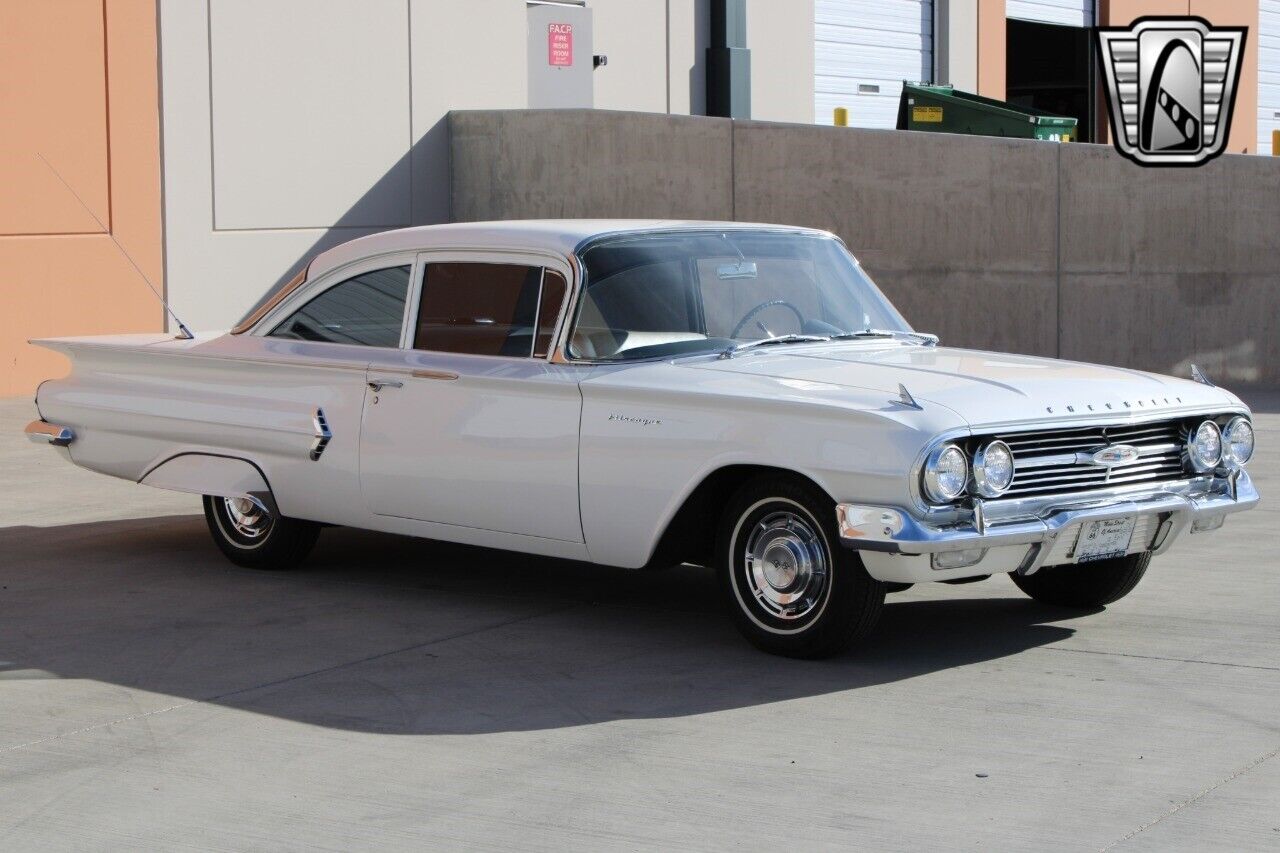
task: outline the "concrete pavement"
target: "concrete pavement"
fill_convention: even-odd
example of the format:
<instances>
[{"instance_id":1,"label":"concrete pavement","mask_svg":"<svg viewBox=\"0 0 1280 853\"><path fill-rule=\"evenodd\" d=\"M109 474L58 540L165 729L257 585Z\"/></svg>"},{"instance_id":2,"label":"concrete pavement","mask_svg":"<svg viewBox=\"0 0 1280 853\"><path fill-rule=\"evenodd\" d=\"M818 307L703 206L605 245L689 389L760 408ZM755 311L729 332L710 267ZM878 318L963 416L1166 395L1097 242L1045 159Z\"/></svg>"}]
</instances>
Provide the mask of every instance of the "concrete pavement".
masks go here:
<instances>
[{"instance_id":1,"label":"concrete pavement","mask_svg":"<svg viewBox=\"0 0 1280 853\"><path fill-rule=\"evenodd\" d=\"M1265 503L1212 536L1191 537L1155 564L1135 593L1102 612L1076 617L1032 604L1004 577L973 585L918 587L893 597L870 647L825 663L779 660L752 651L719 610L708 571L633 573L345 530L325 530L308 570L268 575L232 567L213 548L194 500L80 472L18 435L33 411L27 401L0 402L0 848L16 850L461 848L538 850L788 848L1118 850L1273 850L1280 847L1280 571L1276 555L1280 477L1280 395L1259 395L1259 455L1251 467Z\"/></svg>"}]
</instances>

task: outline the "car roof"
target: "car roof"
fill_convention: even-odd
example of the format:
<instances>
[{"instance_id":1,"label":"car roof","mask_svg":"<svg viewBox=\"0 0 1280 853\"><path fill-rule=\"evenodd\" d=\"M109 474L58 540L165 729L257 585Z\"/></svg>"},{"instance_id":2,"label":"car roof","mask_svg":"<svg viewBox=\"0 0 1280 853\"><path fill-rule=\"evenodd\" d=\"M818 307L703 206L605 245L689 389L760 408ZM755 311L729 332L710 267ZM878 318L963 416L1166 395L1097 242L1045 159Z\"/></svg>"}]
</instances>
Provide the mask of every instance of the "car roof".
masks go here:
<instances>
[{"instance_id":1,"label":"car roof","mask_svg":"<svg viewBox=\"0 0 1280 853\"><path fill-rule=\"evenodd\" d=\"M660 230L703 230L780 229L818 234L829 233L815 229L792 226L719 221L642 219L539 219L438 224L386 231L355 239L332 248L316 256L308 267L307 278L311 279L341 265L370 256L392 252L446 248L543 251L567 256L586 240L608 234L621 234Z\"/></svg>"}]
</instances>

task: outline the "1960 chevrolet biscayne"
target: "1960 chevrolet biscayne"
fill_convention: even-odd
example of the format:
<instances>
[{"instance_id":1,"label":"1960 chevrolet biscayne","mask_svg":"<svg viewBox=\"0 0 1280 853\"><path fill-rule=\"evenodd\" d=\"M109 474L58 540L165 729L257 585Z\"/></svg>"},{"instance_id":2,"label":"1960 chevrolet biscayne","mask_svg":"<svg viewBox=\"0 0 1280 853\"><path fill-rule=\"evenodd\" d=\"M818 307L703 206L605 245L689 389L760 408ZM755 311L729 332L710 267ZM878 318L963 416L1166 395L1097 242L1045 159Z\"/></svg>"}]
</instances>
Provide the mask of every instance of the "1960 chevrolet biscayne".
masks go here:
<instances>
[{"instance_id":1,"label":"1960 chevrolet biscayne","mask_svg":"<svg viewBox=\"0 0 1280 853\"><path fill-rule=\"evenodd\" d=\"M1228 514L1253 507L1259 498L1244 467L1254 450L1250 413L1237 397L1208 383L1056 360L939 347L934 336L914 332L832 234L799 228L733 223L637 221L531 221L433 226L380 233L327 250L229 333L184 339L154 334L38 341L72 357L72 373L40 386L31 438L54 445L76 465L157 487L200 494L214 542L234 563L255 568L287 568L305 559L323 525L344 525L634 568L690 563L714 566L736 624L764 650L797 657L831 654L869 633L889 591L922 581L964 581L1006 572L1030 598L1063 607L1096 608L1128 594L1157 555L1185 534L1217 529Z\"/></svg>"}]
</instances>

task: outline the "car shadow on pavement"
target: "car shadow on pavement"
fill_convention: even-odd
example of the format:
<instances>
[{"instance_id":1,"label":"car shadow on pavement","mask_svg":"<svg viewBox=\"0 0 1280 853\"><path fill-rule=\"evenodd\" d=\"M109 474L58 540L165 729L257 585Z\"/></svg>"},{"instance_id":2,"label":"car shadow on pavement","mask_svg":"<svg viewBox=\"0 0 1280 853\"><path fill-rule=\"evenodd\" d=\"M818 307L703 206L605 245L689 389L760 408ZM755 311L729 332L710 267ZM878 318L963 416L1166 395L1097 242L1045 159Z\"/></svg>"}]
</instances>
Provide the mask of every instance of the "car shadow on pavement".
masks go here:
<instances>
[{"instance_id":1,"label":"car shadow on pavement","mask_svg":"<svg viewBox=\"0 0 1280 853\"><path fill-rule=\"evenodd\" d=\"M988 663L1070 637L1063 614L1018 597L923 600L914 593L891 598L872 641L854 652L826 661L789 661L759 653L740 638L720 608L712 572L688 566L659 572L634 572L344 529L325 530L308 568L292 573L263 573L233 567L214 549L200 517L179 516L42 528L0 527L0 685L18 678L76 678L349 730L405 734L470 734L557 728L630 718L663 718L708 713L842 691L858 702L861 690L950 668Z\"/></svg>"}]
</instances>

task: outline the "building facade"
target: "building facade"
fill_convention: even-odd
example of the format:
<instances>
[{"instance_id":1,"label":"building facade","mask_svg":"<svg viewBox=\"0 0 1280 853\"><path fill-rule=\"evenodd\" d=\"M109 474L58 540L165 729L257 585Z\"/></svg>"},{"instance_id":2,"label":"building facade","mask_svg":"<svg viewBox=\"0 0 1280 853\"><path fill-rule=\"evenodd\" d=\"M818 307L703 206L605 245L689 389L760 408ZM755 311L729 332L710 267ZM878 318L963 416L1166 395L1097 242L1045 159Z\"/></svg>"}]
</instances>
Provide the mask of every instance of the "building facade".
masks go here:
<instances>
[{"instance_id":1,"label":"building facade","mask_svg":"<svg viewBox=\"0 0 1280 853\"><path fill-rule=\"evenodd\" d=\"M708 113L708 48L728 46L749 64L749 114L757 120L829 124L834 107L847 107L856 126L892 127L903 79L938 80L993 97L1078 112L1092 139L1105 141L1106 125L1098 93L1088 27L1128 22L1142 14L1201 14L1216 23L1251 27L1229 150L1269 153L1271 130L1280 127L1280 0L380 0L8 0L0 11L0 205L0 396L29 393L38 380L66 369L58 356L25 344L33 337L161 330L167 319L143 278L162 291L189 327L230 327L268 288L291 277L313 254L337 243L383 229L445 221L451 217L446 116L450 110L564 106L695 115Z\"/></svg>"}]
</instances>

